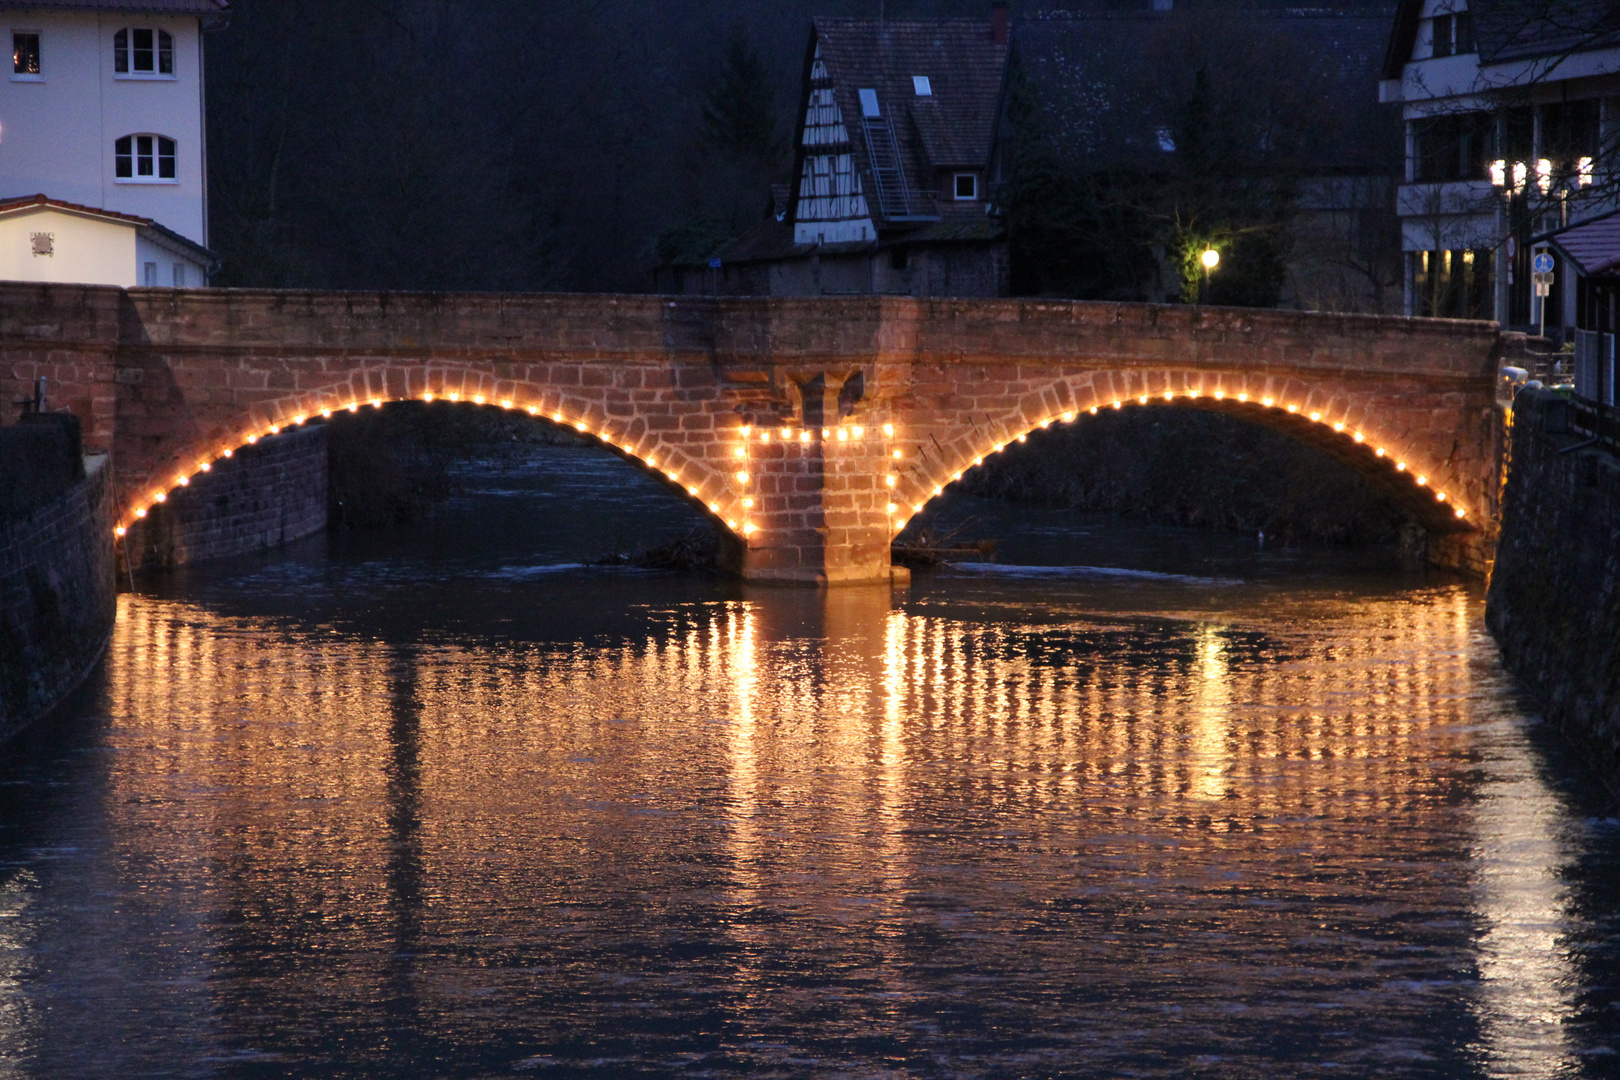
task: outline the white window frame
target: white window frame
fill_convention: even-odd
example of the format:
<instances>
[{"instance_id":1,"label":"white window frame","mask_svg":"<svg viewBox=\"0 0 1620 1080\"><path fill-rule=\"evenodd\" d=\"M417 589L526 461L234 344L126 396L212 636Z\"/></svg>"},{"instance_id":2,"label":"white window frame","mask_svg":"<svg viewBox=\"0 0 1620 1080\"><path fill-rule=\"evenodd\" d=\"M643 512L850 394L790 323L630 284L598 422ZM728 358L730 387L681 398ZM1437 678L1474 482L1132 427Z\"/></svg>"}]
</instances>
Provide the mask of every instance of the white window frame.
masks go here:
<instances>
[{"instance_id":1,"label":"white window frame","mask_svg":"<svg viewBox=\"0 0 1620 1080\"><path fill-rule=\"evenodd\" d=\"M144 81L175 81L178 77L176 72L178 51L174 46L174 37L172 33L159 27L127 25L115 30L113 34L113 78L121 80ZM152 58L154 66L149 70L139 70L135 68L135 50L134 35L139 32L150 32L153 36ZM163 41L168 40L169 72L162 71ZM125 71L118 71L118 65L120 51L124 53ZM118 43L121 35L125 46L121 51Z\"/></svg>"},{"instance_id":2,"label":"white window frame","mask_svg":"<svg viewBox=\"0 0 1620 1080\"><path fill-rule=\"evenodd\" d=\"M979 174L975 172L957 172L952 175L952 197L954 201L977 201L979 197ZM972 185L972 193L964 196L961 192L961 182L965 179L970 180Z\"/></svg>"},{"instance_id":3,"label":"white window frame","mask_svg":"<svg viewBox=\"0 0 1620 1080\"><path fill-rule=\"evenodd\" d=\"M14 69L10 80L14 82L44 82L44 52L43 43L44 35L40 30L28 28L13 28L12 32L14 52ZM16 38L21 35L31 35L36 39L40 71L36 73L19 73L15 71Z\"/></svg>"},{"instance_id":4,"label":"white window frame","mask_svg":"<svg viewBox=\"0 0 1620 1080\"><path fill-rule=\"evenodd\" d=\"M114 182L120 184L154 184L171 185L179 183L179 165L178 142L171 137L151 132L137 132L114 139ZM118 176L118 158L126 156L130 159L131 176ZM162 162L165 156L172 156L175 175L171 177L161 176ZM151 173L144 175L139 171L143 156L151 163ZM141 155L141 139L152 139L149 155ZM126 140L130 140L130 151L128 155L120 154L118 145ZM173 150L172 155L162 155L163 142L167 142Z\"/></svg>"}]
</instances>

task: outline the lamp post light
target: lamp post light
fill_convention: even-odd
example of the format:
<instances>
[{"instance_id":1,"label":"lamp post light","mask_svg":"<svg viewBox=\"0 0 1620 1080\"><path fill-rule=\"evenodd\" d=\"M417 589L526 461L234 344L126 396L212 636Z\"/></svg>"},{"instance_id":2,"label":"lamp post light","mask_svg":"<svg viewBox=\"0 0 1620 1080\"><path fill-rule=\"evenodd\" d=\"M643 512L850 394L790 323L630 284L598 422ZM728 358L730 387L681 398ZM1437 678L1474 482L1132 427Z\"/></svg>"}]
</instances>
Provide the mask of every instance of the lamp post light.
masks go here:
<instances>
[{"instance_id":1,"label":"lamp post light","mask_svg":"<svg viewBox=\"0 0 1620 1080\"><path fill-rule=\"evenodd\" d=\"M1203 270L1199 301L1201 305L1207 302L1209 288L1210 274L1218 265L1220 260L1220 253L1212 247L1204 250L1199 257Z\"/></svg>"}]
</instances>

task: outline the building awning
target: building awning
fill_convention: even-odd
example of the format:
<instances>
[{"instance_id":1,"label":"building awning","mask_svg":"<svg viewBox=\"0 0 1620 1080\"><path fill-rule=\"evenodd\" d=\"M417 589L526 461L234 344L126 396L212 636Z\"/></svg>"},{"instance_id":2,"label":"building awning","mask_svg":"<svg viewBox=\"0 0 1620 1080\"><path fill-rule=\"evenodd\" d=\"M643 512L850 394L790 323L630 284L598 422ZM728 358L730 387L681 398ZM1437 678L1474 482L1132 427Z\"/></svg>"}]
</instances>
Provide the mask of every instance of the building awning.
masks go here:
<instances>
[{"instance_id":1,"label":"building awning","mask_svg":"<svg viewBox=\"0 0 1620 1080\"><path fill-rule=\"evenodd\" d=\"M1588 277L1620 272L1620 213L1611 213L1601 217L1551 233L1541 238L1550 242L1563 254L1574 262L1581 274Z\"/></svg>"}]
</instances>

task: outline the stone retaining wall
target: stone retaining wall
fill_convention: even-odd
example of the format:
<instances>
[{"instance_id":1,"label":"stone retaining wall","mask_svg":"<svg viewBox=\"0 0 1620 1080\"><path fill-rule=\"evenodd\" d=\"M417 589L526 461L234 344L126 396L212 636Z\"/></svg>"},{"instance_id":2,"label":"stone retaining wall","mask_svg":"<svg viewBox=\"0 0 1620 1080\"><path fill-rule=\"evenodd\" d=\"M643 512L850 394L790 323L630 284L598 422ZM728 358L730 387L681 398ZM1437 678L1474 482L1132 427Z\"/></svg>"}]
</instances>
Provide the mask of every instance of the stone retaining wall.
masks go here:
<instances>
[{"instance_id":1,"label":"stone retaining wall","mask_svg":"<svg viewBox=\"0 0 1620 1080\"><path fill-rule=\"evenodd\" d=\"M1515 401L1510 472L1503 502L1502 523L1485 616L1507 666L1541 699L1549 719L1605 757L1609 775L1620 781L1620 459L1567 431L1568 400L1546 390L1521 390Z\"/></svg>"},{"instance_id":2,"label":"stone retaining wall","mask_svg":"<svg viewBox=\"0 0 1620 1080\"><path fill-rule=\"evenodd\" d=\"M114 517L111 479L105 456L88 459L86 478L32 513L0 524L0 741L48 712L89 675L106 648L115 618L116 600L111 541Z\"/></svg>"},{"instance_id":3,"label":"stone retaining wall","mask_svg":"<svg viewBox=\"0 0 1620 1080\"><path fill-rule=\"evenodd\" d=\"M318 425L257 440L223 459L157 504L124 537L121 554L125 569L132 559L136 571L163 568L262 551L324 531L328 520L328 477L326 429Z\"/></svg>"}]
</instances>

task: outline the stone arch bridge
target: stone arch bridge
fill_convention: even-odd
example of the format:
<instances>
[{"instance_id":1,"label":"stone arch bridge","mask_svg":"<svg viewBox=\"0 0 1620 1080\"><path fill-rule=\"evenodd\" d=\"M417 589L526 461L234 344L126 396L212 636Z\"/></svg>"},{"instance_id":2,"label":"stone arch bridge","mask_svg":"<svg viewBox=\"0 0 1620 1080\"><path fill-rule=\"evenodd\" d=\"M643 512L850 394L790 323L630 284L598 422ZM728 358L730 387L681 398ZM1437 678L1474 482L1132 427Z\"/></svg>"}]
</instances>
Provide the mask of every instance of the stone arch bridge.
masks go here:
<instances>
[{"instance_id":1,"label":"stone arch bridge","mask_svg":"<svg viewBox=\"0 0 1620 1080\"><path fill-rule=\"evenodd\" d=\"M121 530L239 446L332 412L401 399L447 399L525 411L589 434L702 505L729 537L734 566L746 579L833 583L887 579L891 537L953 478L1037 427L1082 422L1097 410L1178 404L1225 411L1316 445L1352 465L1399 499L1429 531L1436 561L1483 571L1494 541L1501 437L1494 383L1512 339L1487 323L1116 303L868 297L779 299L580 295L424 294L142 289L0 284L0 390L18 400L39 375L84 420L87 446L113 453Z\"/></svg>"}]
</instances>

